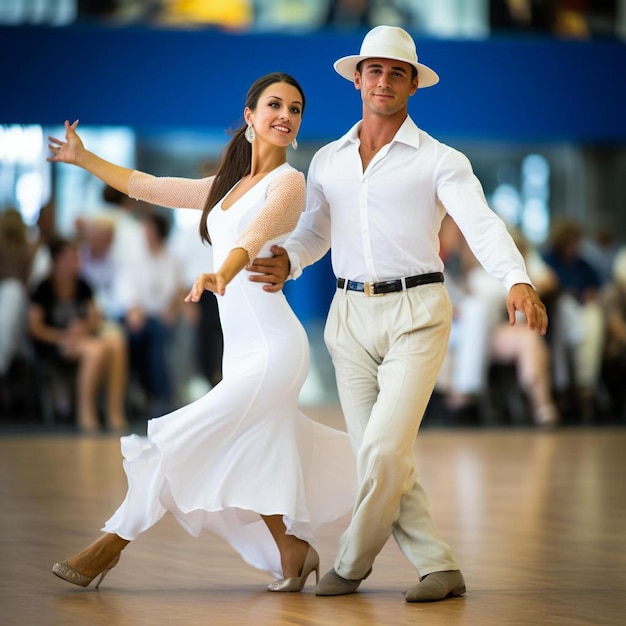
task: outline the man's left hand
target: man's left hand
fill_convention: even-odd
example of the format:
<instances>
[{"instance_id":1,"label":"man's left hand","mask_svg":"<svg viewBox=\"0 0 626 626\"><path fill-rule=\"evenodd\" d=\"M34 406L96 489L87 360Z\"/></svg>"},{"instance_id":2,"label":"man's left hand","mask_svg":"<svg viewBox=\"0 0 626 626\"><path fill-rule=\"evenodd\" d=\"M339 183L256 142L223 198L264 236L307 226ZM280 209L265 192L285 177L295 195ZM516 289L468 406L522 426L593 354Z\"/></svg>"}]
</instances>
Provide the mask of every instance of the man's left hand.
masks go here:
<instances>
[{"instance_id":1,"label":"man's left hand","mask_svg":"<svg viewBox=\"0 0 626 626\"><path fill-rule=\"evenodd\" d=\"M545 306L534 289L530 284L522 283L517 283L510 288L507 298L507 309L509 317L509 324L515 325L515 312L519 311L525 315L529 329L536 330L542 335L546 334L548 323L548 319Z\"/></svg>"}]
</instances>

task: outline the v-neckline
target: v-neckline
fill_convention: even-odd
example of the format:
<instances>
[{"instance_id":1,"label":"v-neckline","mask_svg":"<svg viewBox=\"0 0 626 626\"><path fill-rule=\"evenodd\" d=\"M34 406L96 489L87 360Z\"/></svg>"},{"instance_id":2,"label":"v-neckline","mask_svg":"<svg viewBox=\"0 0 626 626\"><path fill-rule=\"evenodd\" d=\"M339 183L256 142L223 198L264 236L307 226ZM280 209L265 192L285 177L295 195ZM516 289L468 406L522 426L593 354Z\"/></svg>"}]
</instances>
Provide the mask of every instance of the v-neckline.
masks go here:
<instances>
[{"instance_id":1,"label":"v-neckline","mask_svg":"<svg viewBox=\"0 0 626 626\"><path fill-rule=\"evenodd\" d=\"M220 209L222 212L226 212L230 210L239 202L253 190L268 176L273 173L280 168L287 164L286 162L279 165L265 174L263 177L258 180L232 203L228 207L224 207L224 205L227 200L235 190L240 183L242 179L238 180L231 188L221 201L220 205Z\"/></svg>"}]
</instances>

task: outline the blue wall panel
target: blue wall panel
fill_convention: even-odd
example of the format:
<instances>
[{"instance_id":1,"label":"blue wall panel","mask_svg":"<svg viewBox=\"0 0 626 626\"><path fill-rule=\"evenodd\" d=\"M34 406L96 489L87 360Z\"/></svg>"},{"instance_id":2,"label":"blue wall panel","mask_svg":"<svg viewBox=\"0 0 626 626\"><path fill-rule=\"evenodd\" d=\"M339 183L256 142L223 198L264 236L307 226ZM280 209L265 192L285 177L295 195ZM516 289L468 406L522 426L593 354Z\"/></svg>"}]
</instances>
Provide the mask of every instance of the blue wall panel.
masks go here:
<instances>
[{"instance_id":1,"label":"blue wall panel","mask_svg":"<svg viewBox=\"0 0 626 626\"><path fill-rule=\"evenodd\" d=\"M83 124L126 125L147 131L181 127L222 130L237 124L248 84L261 74L276 70L288 71L301 81L308 99L301 139L324 140L341 135L357 118L360 112L359 94L331 68L335 58L359 51L362 34L349 35L329 32L302 35L228 34L212 30L177 30L76 26L61 28L0 28L0 51L3 63L0 72L0 123L58 124L67 118L80 118ZM427 131L442 137L534 141L623 142L626 138L626 44L617 41L565 42L549 39L516 38L469 41L417 40L420 59L440 73L440 85L421 91L411 100L411 114Z\"/></svg>"}]
</instances>

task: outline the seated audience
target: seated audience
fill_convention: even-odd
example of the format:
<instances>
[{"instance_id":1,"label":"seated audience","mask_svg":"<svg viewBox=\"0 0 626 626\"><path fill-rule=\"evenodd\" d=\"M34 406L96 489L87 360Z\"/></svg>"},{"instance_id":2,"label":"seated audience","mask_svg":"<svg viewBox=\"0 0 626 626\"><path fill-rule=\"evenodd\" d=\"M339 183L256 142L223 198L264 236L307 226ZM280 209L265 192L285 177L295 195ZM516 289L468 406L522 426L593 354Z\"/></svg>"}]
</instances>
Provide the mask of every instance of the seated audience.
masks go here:
<instances>
[{"instance_id":1,"label":"seated audience","mask_svg":"<svg viewBox=\"0 0 626 626\"><path fill-rule=\"evenodd\" d=\"M146 396L147 417L164 414L176 407L169 358L171 338L185 295L182 273L176 258L167 247L169 224L164 216L156 212L151 212L142 217L148 253L142 262L129 271L123 272L119 282L119 295L124 311L121 320L129 342L131 370L136 374Z\"/></svg>"},{"instance_id":2,"label":"seated audience","mask_svg":"<svg viewBox=\"0 0 626 626\"><path fill-rule=\"evenodd\" d=\"M2 391L3 397L8 396L11 391L4 385L9 369L20 351L24 351L27 338L25 320L28 301L27 281L30 274L35 250L27 241L27 228L19 212L15 209L9 208L0 213L0 378L3 382Z\"/></svg>"},{"instance_id":3,"label":"seated audience","mask_svg":"<svg viewBox=\"0 0 626 626\"><path fill-rule=\"evenodd\" d=\"M143 263L147 253L144 229L141 221L141 217L152 210L150 206L132 199L110 186L105 185L102 192L102 210L96 218L112 222L113 228L113 239L108 250L107 255L115 266L117 272L132 270L139 264Z\"/></svg>"},{"instance_id":4,"label":"seated audience","mask_svg":"<svg viewBox=\"0 0 626 626\"><path fill-rule=\"evenodd\" d=\"M34 249L32 266L28 280L28 286L30 292L49 274L51 267L51 263L48 243L59 236L56 226L56 206L53 200L41 207L37 219L34 240L32 245Z\"/></svg>"},{"instance_id":5,"label":"seated audience","mask_svg":"<svg viewBox=\"0 0 626 626\"><path fill-rule=\"evenodd\" d=\"M488 342L489 333L499 314L500 291L496 290L497 305L491 305L489 301L471 292L468 278L476 260L457 225L449 216L442 221L440 232L440 254L445 264L445 283L451 299L453 308L453 320L447 353L436 384L436 391L443 396L445 407L457 423L475 423L479 418L480 400L486 390Z\"/></svg>"},{"instance_id":6,"label":"seated audience","mask_svg":"<svg viewBox=\"0 0 626 626\"><path fill-rule=\"evenodd\" d=\"M599 275L583 256L581 249L583 230L575 220L564 218L554 222L550 231L548 245L543 255L544 260L553 269L558 281L558 317L555 321L559 327L560 337L552 337L551 346L555 359L565 360L563 353L572 353L572 360L573 383L578 411L585 422L593 418L601 366L601 360L604 341L604 316L599 297L601 282Z\"/></svg>"},{"instance_id":7,"label":"seated audience","mask_svg":"<svg viewBox=\"0 0 626 626\"><path fill-rule=\"evenodd\" d=\"M602 302L606 317L606 339L604 348L603 371L603 376L610 398L610 411L614 415L626 417L626 389L625 385L626 377L626 246L616 255L613 272L613 280L605 286L601 295Z\"/></svg>"},{"instance_id":8,"label":"seated audience","mask_svg":"<svg viewBox=\"0 0 626 626\"><path fill-rule=\"evenodd\" d=\"M80 262L77 246L69 240L58 238L49 243L51 266L50 274L37 287L32 294L28 317L29 330L34 342L37 358L57 367L72 364L76 366L76 419L78 428L83 432L99 431L98 394L103 382L106 393L105 421L108 428L114 431L124 431L128 428L125 412L125 396L127 376L127 355L125 342L120 334L108 332L102 321L102 316L95 303L92 290L88 283L80 277Z\"/></svg>"},{"instance_id":9,"label":"seated audience","mask_svg":"<svg viewBox=\"0 0 626 626\"><path fill-rule=\"evenodd\" d=\"M549 348L544 338L521 324L510 326L506 309L506 292L498 281L489 276L478 263L454 223L446 218L442 227L442 252L446 258L446 283L453 305L454 317L448 351L437 385L437 391L443 394L446 406L459 421L477 421L482 398L488 393L488 374L491 364L515 364L519 385L529 401L531 418L537 426L552 427L558 423L560 415L552 396L551 364ZM542 299L554 289L556 279L519 233L513 232L514 239L525 258L528 272Z\"/></svg>"},{"instance_id":10,"label":"seated audience","mask_svg":"<svg viewBox=\"0 0 626 626\"><path fill-rule=\"evenodd\" d=\"M81 275L89 284L93 290L96 304L106 318L111 319L119 316L120 311L115 301L116 265L112 252L112 247L115 234L115 223L105 216L98 216L91 218L80 218L76 223L76 227L81 265Z\"/></svg>"},{"instance_id":11,"label":"seated audience","mask_svg":"<svg viewBox=\"0 0 626 626\"><path fill-rule=\"evenodd\" d=\"M502 309L502 321L497 324L493 330L489 345L489 355L491 363L502 364L511 363L515 364L519 384L529 401L533 422L541 427L554 427L560 420L560 412L554 400L550 346L545 337L531 331L524 325L518 322L514 327L509 324L503 302ZM558 285L557 277L519 230L512 228L512 236L524 258L529 276L541 298L548 308L549 316L554 312L552 304Z\"/></svg>"}]
</instances>

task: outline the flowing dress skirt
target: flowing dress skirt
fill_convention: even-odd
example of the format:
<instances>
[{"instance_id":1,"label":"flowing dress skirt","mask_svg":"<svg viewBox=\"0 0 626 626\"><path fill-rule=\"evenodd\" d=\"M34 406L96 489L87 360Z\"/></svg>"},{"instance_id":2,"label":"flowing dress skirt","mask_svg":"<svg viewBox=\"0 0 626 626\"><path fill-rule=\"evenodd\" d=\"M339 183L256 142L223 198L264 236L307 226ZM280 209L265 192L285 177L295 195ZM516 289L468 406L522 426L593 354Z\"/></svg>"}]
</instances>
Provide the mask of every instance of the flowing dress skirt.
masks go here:
<instances>
[{"instance_id":1,"label":"flowing dress skirt","mask_svg":"<svg viewBox=\"0 0 626 626\"><path fill-rule=\"evenodd\" d=\"M128 490L124 501L102 530L132 540L156 523L168 511L195 537L205 528L221 536L252 566L282 577L279 551L260 515L281 514L289 533L313 543L318 527L350 512L356 491L355 459L346 433L309 420L298 408L298 397L309 368L308 337L281 292L269 294L243 276L230 283L224 296L218 297L224 340L223 380L202 398L167 415L148 421L147 437L131 435L121 439Z\"/></svg>"}]
</instances>

